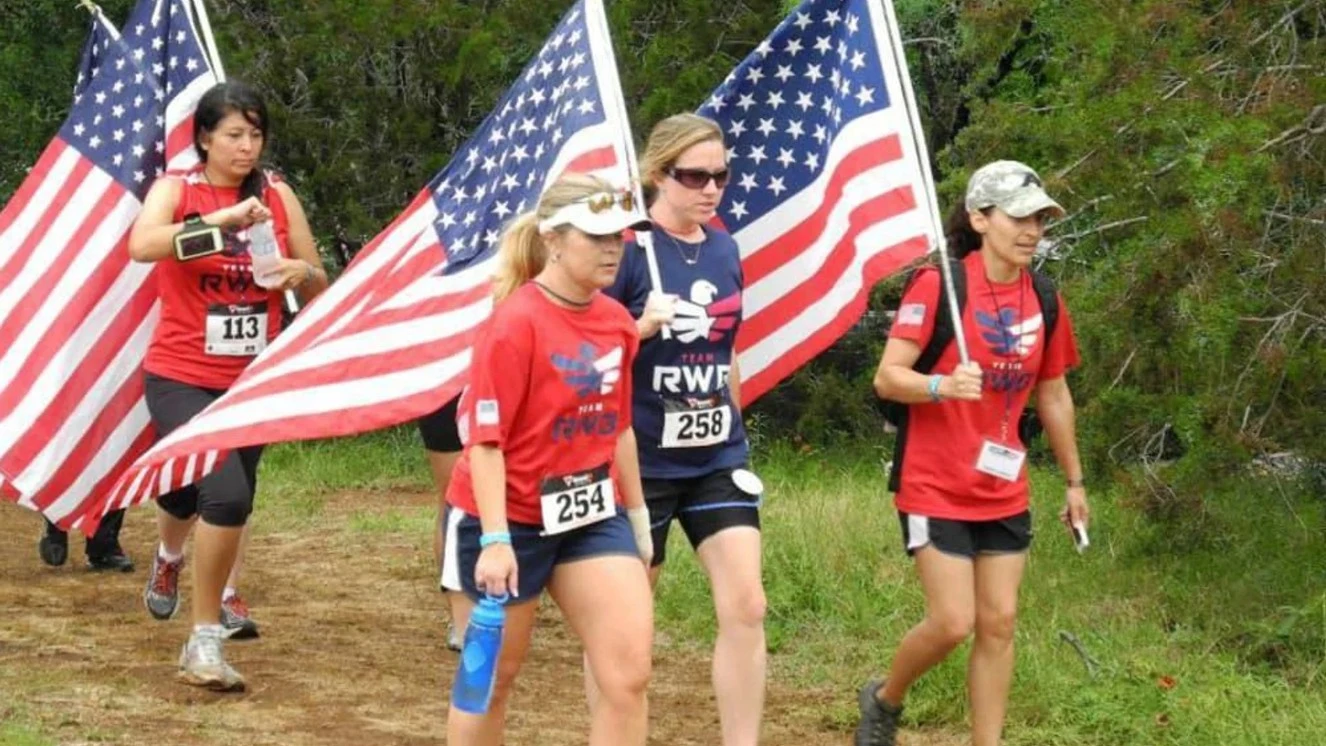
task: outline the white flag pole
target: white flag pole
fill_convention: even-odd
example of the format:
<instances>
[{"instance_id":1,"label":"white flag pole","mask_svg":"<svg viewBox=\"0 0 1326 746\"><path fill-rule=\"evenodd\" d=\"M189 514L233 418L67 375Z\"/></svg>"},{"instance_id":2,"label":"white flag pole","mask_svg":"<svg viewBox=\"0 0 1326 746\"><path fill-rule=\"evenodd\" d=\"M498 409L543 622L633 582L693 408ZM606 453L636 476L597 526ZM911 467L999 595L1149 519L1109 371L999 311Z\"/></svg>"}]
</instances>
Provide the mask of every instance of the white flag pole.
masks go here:
<instances>
[{"instance_id":1,"label":"white flag pole","mask_svg":"<svg viewBox=\"0 0 1326 746\"><path fill-rule=\"evenodd\" d=\"M113 39L119 40L121 35L117 28L105 16L100 6L90 0L81 0L80 5L90 12L96 21L102 24Z\"/></svg>"},{"instance_id":2,"label":"white flag pole","mask_svg":"<svg viewBox=\"0 0 1326 746\"><path fill-rule=\"evenodd\" d=\"M624 150L626 164L631 180L629 187L633 192L637 204L643 208L645 204L642 187L639 178L639 164L630 127L629 115L626 109L623 95L614 96L622 126L627 135ZM659 292L663 292L661 276L652 239L652 231L640 231L635 233L636 244L645 251L648 271L652 288ZM602 0L587 0L587 13L591 13L601 25L603 36L611 42L611 37ZM611 62L606 65L604 85L610 90L621 92L619 73L616 66L614 49ZM670 338L670 329L668 325L663 325L660 331L664 339Z\"/></svg>"},{"instance_id":3,"label":"white flag pole","mask_svg":"<svg viewBox=\"0 0 1326 746\"><path fill-rule=\"evenodd\" d=\"M925 198L928 204L934 228L935 246L940 256L940 267L945 286L949 313L953 320L954 338L958 348L960 360L964 364L970 361L953 279L946 238L931 170L925 134L920 122L919 110L912 86L895 11L891 0L880 0L886 16L886 27L895 63L895 69L899 71L900 85L905 107L910 123L926 194Z\"/></svg>"},{"instance_id":4,"label":"white flag pole","mask_svg":"<svg viewBox=\"0 0 1326 746\"><path fill-rule=\"evenodd\" d=\"M201 36L211 69L218 82L225 82L226 76L210 24L210 20L206 10L204 0L190 0L186 7L190 12L191 18Z\"/></svg>"}]
</instances>

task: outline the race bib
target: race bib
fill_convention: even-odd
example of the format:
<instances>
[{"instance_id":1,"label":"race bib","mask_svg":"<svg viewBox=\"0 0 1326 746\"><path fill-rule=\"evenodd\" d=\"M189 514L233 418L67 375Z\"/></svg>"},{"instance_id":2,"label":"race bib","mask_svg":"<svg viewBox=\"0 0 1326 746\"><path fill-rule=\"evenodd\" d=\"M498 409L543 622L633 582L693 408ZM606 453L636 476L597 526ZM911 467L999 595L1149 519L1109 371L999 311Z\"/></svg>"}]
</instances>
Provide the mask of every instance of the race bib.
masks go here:
<instances>
[{"instance_id":1,"label":"race bib","mask_svg":"<svg viewBox=\"0 0 1326 746\"><path fill-rule=\"evenodd\" d=\"M205 330L205 354L219 356L255 356L263 351L267 343L268 321L267 303L265 301L247 305L219 304L208 306Z\"/></svg>"},{"instance_id":2,"label":"race bib","mask_svg":"<svg viewBox=\"0 0 1326 746\"><path fill-rule=\"evenodd\" d=\"M594 470L547 478L543 481L541 489L541 508L545 535L561 534L611 517L616 514L614 485L610 476L608 464L604 464Z\"/></svg>"},{"instance_id":3,"label":"race bib","mask_svg":"<svg viewBox=\"0 0 1326 746\"><path fill-rule=\"evenodd\" d=\"M660 444L661 448L686 448L711 446L726 443L730 435L732 424L732 409L730 405L716 397L684 397L680 398L664 398L663 428Z\"/></svg>"},{"instance_id":4,"label":"race bib","mask_svg":"<svg viewBox=\"0 0 1326 746\"><path fill-rule=\"evenodd\" d=\"M1015 481L1019 478L1026 455L1025 451L985 439L976 466L977 471L1008 481Z\"/></svg>"}]
</instances>

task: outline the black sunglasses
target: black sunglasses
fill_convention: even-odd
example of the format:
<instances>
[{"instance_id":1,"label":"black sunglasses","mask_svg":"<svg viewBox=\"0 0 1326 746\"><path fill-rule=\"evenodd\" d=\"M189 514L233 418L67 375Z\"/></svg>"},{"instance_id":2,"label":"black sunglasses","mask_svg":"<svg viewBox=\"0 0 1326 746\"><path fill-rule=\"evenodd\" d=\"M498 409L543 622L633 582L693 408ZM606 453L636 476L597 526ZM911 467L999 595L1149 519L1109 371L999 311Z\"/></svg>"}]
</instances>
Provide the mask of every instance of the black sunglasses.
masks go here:
<instances>
[{"instance_id":1,"label":"black sunglasses","mask_svg":"<svg viewBox=\"0 0 1326 746\"><path fill-rule=\"evenodd\" d=\"M721 189L725 188L730 176L730 172L727 168L716 172L710 172L703 169L690 169L670 167L666 170L666 174L688 189L703 189L712 180L716 188Z\"/></svg>"}]
</instances>

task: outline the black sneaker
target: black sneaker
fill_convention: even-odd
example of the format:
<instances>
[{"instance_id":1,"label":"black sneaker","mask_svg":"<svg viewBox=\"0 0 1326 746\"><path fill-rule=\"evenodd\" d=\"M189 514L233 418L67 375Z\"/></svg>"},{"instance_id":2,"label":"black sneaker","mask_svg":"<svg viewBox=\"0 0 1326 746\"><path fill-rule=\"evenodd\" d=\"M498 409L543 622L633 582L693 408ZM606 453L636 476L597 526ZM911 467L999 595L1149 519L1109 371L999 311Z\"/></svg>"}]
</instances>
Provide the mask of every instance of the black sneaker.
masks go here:
<instances>
[{"instance_id":1,"label":"black sneaker","mask_svg":"<svg viewBox=\"0 0 1326 746\"><path fill-rule=\"evenodd\" d=\"M89 570L96 572L103 572L107 571L127 573L133 572L135 567L132 561L118 545L105 553L93 553L90 547L86 559L86 565Z\"/></svg>"},{"instance_id":2,"label":"black sneaker","mask_svg":"<svg viewBox=\"0 0 1326 746\"><path fill-rule=\"evenodd\" d=\"M56 567L64 565L67 560L68 552L68 534L49 521L45 521L45 531L38 545L39 555L42 561L49 566Z\"/></svg>"},{"instance_id":3,"label":"black sneaker","mask_svg":"<svg viewBox=\"0 0 1326 746\"><path fill-rule=\"evenodd\" d=\"M896 707L880 701L877 695L883 684L883 680L871 680L865 684L859 693L859 705L861 717L855 736L855 746L895 746L898 725L903 709L900 705Z\"/></svg>"}]
</instances>

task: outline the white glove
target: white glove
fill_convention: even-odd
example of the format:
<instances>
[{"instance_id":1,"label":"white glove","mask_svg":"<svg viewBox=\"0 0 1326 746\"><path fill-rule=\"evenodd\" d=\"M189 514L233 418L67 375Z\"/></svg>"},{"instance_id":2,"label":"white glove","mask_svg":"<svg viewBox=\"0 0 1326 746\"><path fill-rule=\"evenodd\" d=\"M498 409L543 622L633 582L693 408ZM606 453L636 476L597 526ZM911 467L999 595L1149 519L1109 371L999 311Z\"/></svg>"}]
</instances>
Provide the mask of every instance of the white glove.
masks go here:
<instances>
[{"instance_id":1,"label":"white glove","mask_svg":"<svg viewBox=\"0 0 1326 746\"><path fill-rule=\"evenodd\" d=\"M651 290L640 318L642 328L641 333L641 338L649 338L658 332L661 327L671 323L675 315L676 303L679 296Z\"/></svg>"},{"instance_id":2,"label":"white glove","mask_svg":"<svg viewBox=\"0 0 1326 746\"><path fill-rule=\"evenodd\" d=\"M642 506L635 508L628 508L627 513L641 558L647 566L652 562L654 551L649 513L647 506Z\"/></svg>"}]
</instances>

